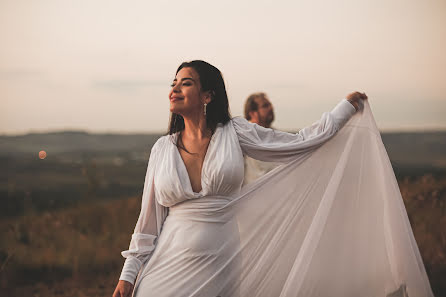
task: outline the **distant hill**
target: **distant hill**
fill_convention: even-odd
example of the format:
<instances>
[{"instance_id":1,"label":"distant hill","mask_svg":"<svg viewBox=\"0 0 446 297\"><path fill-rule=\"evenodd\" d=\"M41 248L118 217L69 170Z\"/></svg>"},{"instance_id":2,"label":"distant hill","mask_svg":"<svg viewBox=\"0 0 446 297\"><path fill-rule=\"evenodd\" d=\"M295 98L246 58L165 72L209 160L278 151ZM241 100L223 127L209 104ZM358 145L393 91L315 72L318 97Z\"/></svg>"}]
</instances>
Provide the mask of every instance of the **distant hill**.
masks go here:
<instances>
[{"instance_id":1,"label":"distant hill","mask_svg":"<svg viewBox=\"0 0 446 297\"><path fill-rule=\"evenodd\" d=\"M43 133L35 133L17 136L0 136L0 155L10 154L31 153L37 153L42 150L46 151L48 154L57 153L86 152L102 152L145 151L149 150L161 135L159 134L93 134L81 131L67 131L65 132Z\"/></svg>"},{"instance_id":2,"label":"distant hill","mask_svg":"<svg viewBox=\"0 0 446 297\"><path fill-rule=\"evenodd\" d=\"M382 139L392 163L404 166L429 166L439 168L446 168L446 131L441 132L423 132L391 133L382 133Z\"/></svg>"},{"instance_id":3,"label":"distant hill","mask_svg":"<svg viewBox=\"0 0 446 297\"><path fill-rule=\"evenodd\" d=\"M42 133L35 133L18 136L0 136L0 156L7 156L25 154L36 154L41 150L45 150L48 154L69 153L86 153L90 152L98 154L134 152L148 152L152 146L162 134L95 134L79 131L68 131L66 132ZM393 164L399 167L424 167L446 169L446 131L441 131L437 132L412 132L382 133L382 138L391 160Z\"/></svg>"}]
</instances>

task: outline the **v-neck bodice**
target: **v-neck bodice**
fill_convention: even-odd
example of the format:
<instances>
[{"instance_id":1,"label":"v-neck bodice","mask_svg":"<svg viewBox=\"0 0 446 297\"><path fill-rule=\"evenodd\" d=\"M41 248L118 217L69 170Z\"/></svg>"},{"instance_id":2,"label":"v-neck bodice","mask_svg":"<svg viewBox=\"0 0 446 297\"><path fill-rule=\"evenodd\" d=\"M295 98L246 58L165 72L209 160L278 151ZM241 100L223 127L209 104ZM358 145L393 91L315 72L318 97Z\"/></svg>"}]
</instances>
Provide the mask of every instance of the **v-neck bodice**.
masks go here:
<instances>
[{"instance_id":1,"label":"v-neck bodice","mask_svg":"<svg viewBox=\"0 0 446 297\"><path fill-rule=\"evenodd\" d=\"M229 122L225 125L219 124L212 136L206 152L201 170L201 189L198 193L193 191L190 178L185 164L176 145L178 139L179 133L165 136L160 140L163 153L163 157L158 160L157 169L157 173L155 176L155 190L157 199L160 204L169 207L185 200L198 198L209 195L218 195L227 196L241 189L244 173L243 156L236 133L232 124Z\"/></svg>"},{"instance_id":2,"label":"v-neck bodice","mask_svg":"<svg viewBox=\"0 0 446 297\"><path fill-rule=\"evenodd\" d=\"M194 195L201 195L199 194L203 192L203 185L202 181L203 177L203 169L206 164L208 154L207 153L211 146L214 141L214 135L220 131L220 126L217 126L217 127L213 134L212 134L208 144L206 150L200 172L200 182L201 190L198 192L193 191L192 186L192 181L183 158L182 157L177 145L176 145L177 149L178 154L185 171L189 181L192 191ZM176 144L178 143L178 139L180 136L180 132L177 132L174 139Z\"/></svg>"}]
</instances>

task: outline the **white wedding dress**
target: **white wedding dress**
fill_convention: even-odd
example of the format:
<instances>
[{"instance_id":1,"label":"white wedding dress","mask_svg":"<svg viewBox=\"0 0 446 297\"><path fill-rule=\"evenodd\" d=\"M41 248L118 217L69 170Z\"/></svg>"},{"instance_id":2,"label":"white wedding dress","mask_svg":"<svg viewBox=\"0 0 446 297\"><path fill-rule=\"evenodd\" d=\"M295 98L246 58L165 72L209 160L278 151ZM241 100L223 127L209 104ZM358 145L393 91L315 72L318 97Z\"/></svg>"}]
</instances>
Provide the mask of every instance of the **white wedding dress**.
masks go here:
<instances>
[{"instance_id":1,"label":"white wedding dress","mask_svg":"<svg viewBox=\"0 0 446 297\"><path fill-rule=\"evenodd\" d=\"M141 212L130 243L130 248L122 253L126 259L120 279L135 283L134 297L217 297L255 297L325 296L329 297L392 296L426 297L433 296L390 163L367 102L363 111L356 114L352 104L343 99L330 113L324 113L319 121L295 134L267 129L237 117L218 127L212 137L204 160L201 177L202 189L199 193L193 192L186 168L175 144L177 134L161 137L152 148L144 185ZM264 161L272 161L286 163L243 188L243 154Z\"/></svg>"}]
</instances>

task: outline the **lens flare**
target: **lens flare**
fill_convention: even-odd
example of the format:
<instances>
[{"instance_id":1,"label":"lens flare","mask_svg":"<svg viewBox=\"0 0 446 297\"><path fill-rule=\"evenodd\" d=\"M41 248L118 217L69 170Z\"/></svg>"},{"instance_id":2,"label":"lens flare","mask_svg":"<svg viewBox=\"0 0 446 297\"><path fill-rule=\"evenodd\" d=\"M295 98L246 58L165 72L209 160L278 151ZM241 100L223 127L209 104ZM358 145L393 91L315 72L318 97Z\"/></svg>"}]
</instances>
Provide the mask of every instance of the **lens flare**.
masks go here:
<instances>
[{"instance_id":1,"label":"lens flare","mask_svg":"<svg viewBox=\"0 0 446 297\"><path fill-rule=\"evenodd\" d=\"M42 150L42 151L39 152L39 158L41 159L45 159L47 155L47 153L46 152Z\"/></svg>"}]
</instances>

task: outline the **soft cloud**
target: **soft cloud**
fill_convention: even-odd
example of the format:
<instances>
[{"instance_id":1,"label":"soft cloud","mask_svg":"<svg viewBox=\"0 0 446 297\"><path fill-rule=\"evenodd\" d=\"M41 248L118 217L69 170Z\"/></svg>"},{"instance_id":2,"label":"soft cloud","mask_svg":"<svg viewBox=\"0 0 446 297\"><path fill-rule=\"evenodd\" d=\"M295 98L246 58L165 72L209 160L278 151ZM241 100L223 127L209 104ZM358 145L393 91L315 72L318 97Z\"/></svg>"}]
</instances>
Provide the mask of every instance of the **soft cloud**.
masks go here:
<instances>
[{"instance_id":1,"label":"soft cloud","mask_svg":"<svg viewBox=\"0 0 446 297\"><path fill-rule=\"evenodd\" d=\"M141 92L148 88L152 88L161 87L165 88L167 84L163 81L154 81L134 79L133 80L129 79L114 79L112 80L99 80L92 83L91 86L92 88L106 90L111 92L130 93Z\"/></svg>"}]
</instances>

